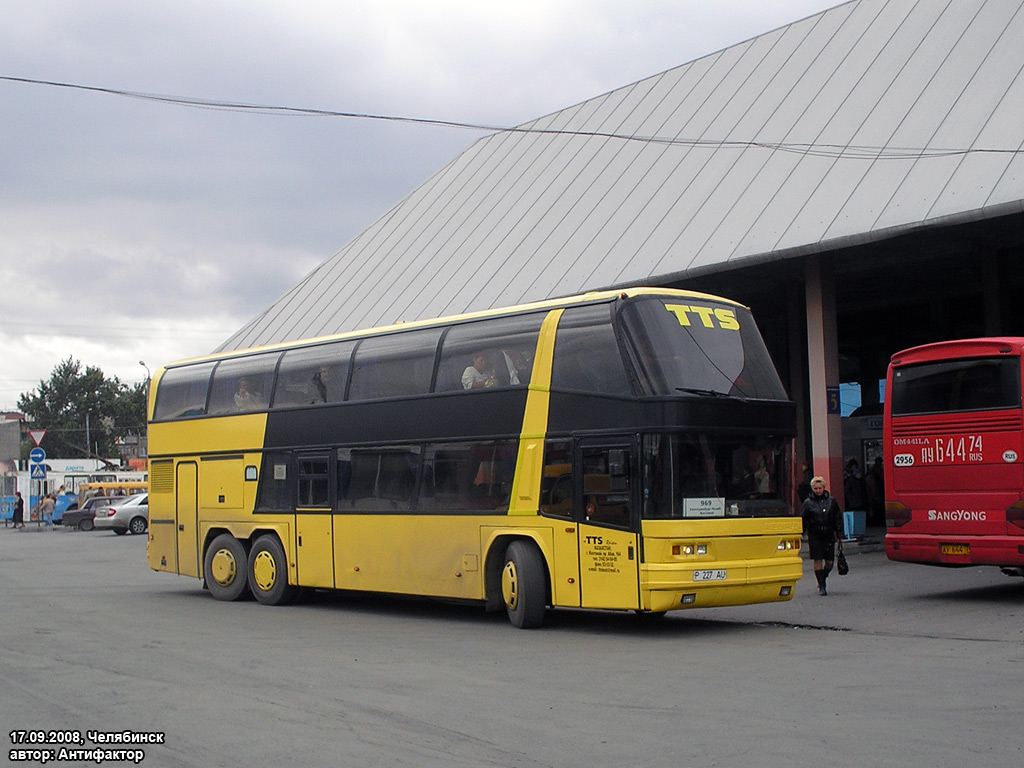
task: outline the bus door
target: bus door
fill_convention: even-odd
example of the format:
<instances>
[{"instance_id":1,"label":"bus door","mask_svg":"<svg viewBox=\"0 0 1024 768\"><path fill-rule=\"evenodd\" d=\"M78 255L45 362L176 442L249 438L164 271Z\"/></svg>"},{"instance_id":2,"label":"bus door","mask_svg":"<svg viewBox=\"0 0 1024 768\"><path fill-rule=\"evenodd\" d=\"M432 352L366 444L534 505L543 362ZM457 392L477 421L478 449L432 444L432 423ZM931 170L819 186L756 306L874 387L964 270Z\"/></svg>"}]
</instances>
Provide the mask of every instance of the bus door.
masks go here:
<instances>
[{"instance_id":1,"label":"bus door","mask_svg":"<svg viewBox=\"0 0 1024 768\"><path fill-rule=\"evenodd\" d=\"M296 533L295 548L298 583L303 586L312 587L334 588L333 539L333 524L332 457L325 453L300 454L298 458L298 502L296 508L295 529Z\"/></svg>"},{"instance_id":2,"label":"bus door","mask_svg":"<svg viewBox=\"0 0 1024 768\"><path fill-rule=\"evenodd\" d=\"M199 577L198 534L198 470L196 462L182 462L177 465L177 474L175 486L175 520L177 560L177 574Z\"/></svg>"},{"instance_id":3,"label":"bus door","mask_svg":"<svg viewBox=\"0 0 1024 768\"><path fill-rule=\"evenodd\" d=\"M574 509L579 531L579 554L581 605L588 608L634 609L639 608L639 551L636 519L638 507L636 493L639 486L636 471L639 465L636 441L624 438L604 441L581 441L577 443L574 460Z\"/></svg>"}]
</instances>

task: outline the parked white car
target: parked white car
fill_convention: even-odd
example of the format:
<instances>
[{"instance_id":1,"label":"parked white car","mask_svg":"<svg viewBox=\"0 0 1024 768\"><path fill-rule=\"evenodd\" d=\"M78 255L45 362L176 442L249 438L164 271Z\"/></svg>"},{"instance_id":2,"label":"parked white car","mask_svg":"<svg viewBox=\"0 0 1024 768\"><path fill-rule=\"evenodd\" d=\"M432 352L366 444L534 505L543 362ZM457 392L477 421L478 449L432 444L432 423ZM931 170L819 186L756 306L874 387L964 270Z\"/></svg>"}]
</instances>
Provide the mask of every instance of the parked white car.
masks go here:
<instances>
[{"instance_id":1,"label":"parked white car","mask_svg":"<svg viewBox=\"0 0 1024 768\"><path fill-rule=\"evenodd\" d=\"M141 534L146 532L148 528L148 493L141 493L125 498L97 511L94 522L96 530L113 530L116 534L121 535L130 532L134 534Z\"/></svg>"}]
</instances>

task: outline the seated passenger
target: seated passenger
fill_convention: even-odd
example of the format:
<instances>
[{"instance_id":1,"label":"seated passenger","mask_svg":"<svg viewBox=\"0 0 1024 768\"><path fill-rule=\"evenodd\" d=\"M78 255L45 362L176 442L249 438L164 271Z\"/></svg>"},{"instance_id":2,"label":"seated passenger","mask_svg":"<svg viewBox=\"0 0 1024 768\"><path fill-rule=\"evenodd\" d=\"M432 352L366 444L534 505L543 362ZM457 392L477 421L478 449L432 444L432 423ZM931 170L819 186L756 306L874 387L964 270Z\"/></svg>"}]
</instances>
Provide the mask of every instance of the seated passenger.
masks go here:
<instances>
[{"instance_id":1,"label":"seated passenger","mask_svg":"<svg viewBox=\"0 0 1024 768\"><path fill-rule=\"evenodd\" d=\"M486 354L480 353L473 357L473 364L465 369L462 376L462 382L463 388L467 390L488 387L494 387L499 384L493 370L487 369L488 361Z\"/></svg>"},{"instance_id":2,"label":"seated passenger","mask_svg":"<svg viewBox=\"0 0 1024 768\"><path fill-rule=\"evenodd\" d=\"M330 370L328 366L321 366L318 372L314 374L312 378L313 388L313 403L320 402L327 403L329 400L328 386L330 382Z\"/></svg>"},{"instance_id":3,"label":"seated passenger","mask_svg":"<svg viewBox=\"0 0 1024 768\"><path fill-rule=\"evenodd\" d=\"M250 391L247 379L241 377L237 384L237 390L233 397L235 406L238 411L245 411L258 409L260 405L256 395Z\"/></svg>"},{"instance_id":4,"label":"seated passenger","mask_svg":"<svg viewBox=\"0 0 1024 768\"><path fill-rule=\"evenodd\" d=\"M529 383L531 369L528 357L517 350L502 348L501 353L502 359L497 368L497 375L501 384L514 386Z\"/></svg>"}]
</instances>

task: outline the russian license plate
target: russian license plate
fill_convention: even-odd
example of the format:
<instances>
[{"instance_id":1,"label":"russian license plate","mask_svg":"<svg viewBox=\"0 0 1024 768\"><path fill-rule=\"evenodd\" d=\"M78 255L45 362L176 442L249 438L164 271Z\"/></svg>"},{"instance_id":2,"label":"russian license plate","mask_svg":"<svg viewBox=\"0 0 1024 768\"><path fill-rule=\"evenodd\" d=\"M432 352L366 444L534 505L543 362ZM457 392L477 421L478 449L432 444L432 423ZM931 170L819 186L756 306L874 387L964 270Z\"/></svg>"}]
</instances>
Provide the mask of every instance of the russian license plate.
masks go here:
<instances>
[{"instance_id":1,"label":"russian license plate","mask_svg":"<svg viewBox=\"0 0 1024 768\"><path fill-rule=\"evenodd\" d=\"M970 556L970 544L942 544L940 547L940 554L947 555L951 555Z\"/></svg>"},{"instance_id":2,"label":"russian license plate","mask_svg":"<svg viewBox=\"0 0 1024 768\"><path fill-rule=\"evenodd\" d=\"M693 573L693 581L708 581L727 580L727 570L723 569L716 569L714 570L695 570Z\"/></svg>"}]
</instances>

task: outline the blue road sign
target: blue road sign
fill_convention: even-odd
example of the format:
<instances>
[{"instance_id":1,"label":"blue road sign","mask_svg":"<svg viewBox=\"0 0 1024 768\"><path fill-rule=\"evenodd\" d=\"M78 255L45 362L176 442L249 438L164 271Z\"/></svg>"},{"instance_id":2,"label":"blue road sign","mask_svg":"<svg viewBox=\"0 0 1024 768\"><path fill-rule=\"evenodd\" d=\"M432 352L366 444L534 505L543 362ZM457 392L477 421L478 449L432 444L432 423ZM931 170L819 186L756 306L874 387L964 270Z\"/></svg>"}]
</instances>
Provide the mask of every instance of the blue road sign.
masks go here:
<instances>
[{"instance_id":1,"label":"blue road sign","mask_svg":"<svg viewBox=\"0 0 1024 768\"><path fill-rule=\"evenodd\" d=\"M29 458L32 463L40 463L44 461L46 457L45 450L40 447L32 448L29 454Z\"/></svg>"},{"instance_id":2,"label":"blue road sign","mask_svg":"<svg viewBox=\"0 0 1024 768\"><path fill-rule=\"evenodd\" d=\"M46 465L36 463L31 465L30 472L30 478L33 480L45 480L47 476L47 472Z\"/></svg>"}]
</instances>

